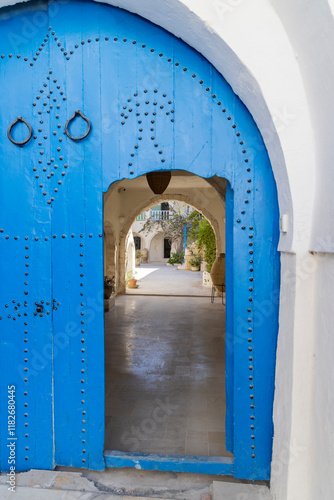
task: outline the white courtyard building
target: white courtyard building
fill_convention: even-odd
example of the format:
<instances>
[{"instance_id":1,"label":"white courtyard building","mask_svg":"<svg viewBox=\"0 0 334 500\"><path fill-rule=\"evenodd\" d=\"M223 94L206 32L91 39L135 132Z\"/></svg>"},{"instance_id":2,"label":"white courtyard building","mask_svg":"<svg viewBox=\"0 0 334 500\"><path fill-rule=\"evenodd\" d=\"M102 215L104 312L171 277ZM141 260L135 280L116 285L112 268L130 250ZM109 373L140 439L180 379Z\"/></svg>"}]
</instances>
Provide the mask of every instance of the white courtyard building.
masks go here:
<instances>
[{"instance_id":1,"label":"white courtyard building","mask_svg":"<svg viewBox=\"0 0 334 500\"><path fill-rule=\"evenodd\" d=\"M168 202L163 202L140 214L135 221L131 228L134 240L135 250L147 250L148 254L148 262L167 262L173 253L177 250L174 246L171 240L170 235L164 232L157 227L153 230L148 232L144 231L142 232L144 225L148 218L150 218L156 221L163 220L168 220L172 215L174 211L176 211L188 216L194 209L190 206L177 201L170 201Z\"/></svg>"}]
</instances>

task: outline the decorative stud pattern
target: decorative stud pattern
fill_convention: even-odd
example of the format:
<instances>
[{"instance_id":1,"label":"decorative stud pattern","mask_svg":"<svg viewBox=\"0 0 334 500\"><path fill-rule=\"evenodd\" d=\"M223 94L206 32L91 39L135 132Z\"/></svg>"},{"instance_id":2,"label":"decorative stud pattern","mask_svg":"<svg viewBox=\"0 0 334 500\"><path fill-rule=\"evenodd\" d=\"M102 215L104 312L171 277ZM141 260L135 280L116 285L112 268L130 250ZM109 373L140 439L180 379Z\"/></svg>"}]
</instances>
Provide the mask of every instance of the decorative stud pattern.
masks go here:
<instances>
[{"instance_id":1,"label":"decorative stud pattern","mask_svg":"<svg viewBox=\"0 0 334 500\"><path fill-rule=\"evenodd\" d=\"M148 90L144 89L140 95L136 91L133 95L134 99L132 97L127 99L127 104L123 105L120 115L121 119L121 126L125 125L127 120L136 118L138 125L138 129L137 142L134 146L132 153L131 151L128 165L131 175L134 175L133 165L137 160L140 150L140 141L149 138L152 142L156 151L160 154L159 160L164 164L163 150L159 149L159 144L156 140L156 126L157 116L160 121L165 116L173 116L174 112L172 105L172 101L167 99L167 94L163 93L159 99L158 89L154 89L152 97ZM170 121L174 121L174 119L169 117Z\"/></svg>"},{"instance_id":2,"label":"decorative stud pattern","mask_svg":"<svg viewBox=\"0 0 334 500\"><path fill-rule=\"evenodd\" d=\"M174 67L174 71L179 71L183 78L190 78L194 85L199 85L205 94L209 94L212 101L224 115L237 139L243 159L242 168L246 168L247 182L244 193L243 208L237 216L238 229L244 232L248 253L249 273L246 279L249 294L247 303L248 323L248 354L249 380L249 411L251 423L250 444L251 456L255 459L255 437L256 407L254 349L254 337L253 324L254 320L253 303L255 285L254 266L255 228L248 223L252 219L253 197L252 191L253 167L248 157L244 139L239 131L233 115L219 97L217 91L205 83L201 76L194 73L182 63L146 44L120 36L89 38L76 43L71 50L67 50L50 25L48 33L31 60L25 56L23 60L33 66L41 55L45 46L50 40L55 43L67 62L79 49L84 50L87 44L100 43L115 43L120 44L129 43L138 50L146 50L153 57L164 59ZM59 135L65 124L58 123L52 133L52 137L59 137L59 145L50 159L46 153L50 139L44 116L57 114L66 97L56 79L52 78L51 69L33 105L39 119L39 126L33 139L39 149L40 160L32 169L41 191L48 205L52 205L65 177L67 167L62 152L62 139ZM156 119L167 118L172 124L175 120L175 110L171 100L160 89L146 90L134 93L123 106L119 116L122 128L131 119L136 119L138 123L137 140L129 156L128 167L129 175L134 175L139 154L141 141L148 140L152 142L152 146L162 164L165 163L164 151L159 145L156 130ZM8 306L7 318L15 321L22 316L22 301ZM82 411L82 442L85 443L85 407ZM84 309L82 312L82 333L83 355L85 348ZM20 59L22 55L2 54L0 58ZM80 281L82 305L84 303L84 282ZM28 286L25 284L24 295L29 295ZM29 275L29 263L27 262L26 279ZM67 235L54 235L53 238L60 237L65 239ZM84 374L80 374L83 386L85 383ZM82 396L82 405L86 399ZM58 113L55 120L59 120ZM83 257L82 250L79 256ZM85 394L82 388L81 395ZM86 452L85 447L81 453Z\"/></svg>"},{"instance_id":3,"label":"decorative stud pattern","mask_svg":"<svg viewBox=\"0 0 334 500\"><path fill-rule=\"evenodd\" d=\"M84 274L84 242L83 235L81 232L79 243L79 261L80 283L80 317L81 315L80 326L81 330L80 332L81 338L80 351L77 355L81 357L81 369L77 376L81 378L81 387L80 394L78 394L78 398L80 398L81 406L81 441L83 445L82 454L82 458L81 458L83 465L86 461L85 455L86 451L85 449L86 435L86 414L87 410L86 399L86 358L85 354L86 348L85 307L85 297ZM92 238L92 233L88 235Z\"/></svg>"},{"instance_id":4,"label":"decorative stud pattern","mask_svg":"<svg viewBox=\"0 0 334 500\"><path fill-rule=\"evenodd\" d=\"M26 409L28 406L28 384L29 376L28 372L29 368L28 362L29 358L28 347L29 349L29 338L28 333L29 331L27 318L25 318L24 325L24 362L26 365L24 369L25 370L24 383L24 408ZM28 285L29 281L29 269L26 262L25 265L24 292L25 296L24 305L26 308L28 305L29 295L29 291ZM28 451L30 442L29 435L29 419L25 415L25 445L26 451ZM28 255L29 249L29 239L26 235L25 240L25 249L26 255ZM25 455L25 460L28 460L29 457L27 453ZM25 317L27 314L25 312Z\"/></svg>"},{"instance_id":5,"label":"decorative stud pattern","mask_svg":"<svg viewBox=\"0 0 334 500\"><path fill-rule=\"evenodd\" d=\"M34 340L29 338L34 330L33 322L34 318L43 317L44 314L51 314L50 302L31 297L29 286L31 256L34 252L34 243L40 241L39 237L26 235L22 236L6 234L3 229L0 229L1 245L9 244L11 249L16 248L15 252L19 252L24 259L23 262L16 263L16 265L22 264L22 276L21 280L22 288L22 296L18 298L8 300L4 305L0 307L0 321L8 321L17 323L16 334L20 334L16 339L22 355L22 362L17 368L23 383L23 391L22 396L18 400L21 406L17 408L17 416L22 415L22 422L19 418L17 430L23 425L24 431L22 436L23 442L18 442L24 453L24 460L29 461L29 449L34 446L34 436L30 436L29 430L30 426L29 397L29 383L31 374L36 373L36 367L31 366L30 350L34 348ZM14 328L9 325L5 328ZM14 241L16 246L12 247ZM43 241L48 239L46 236Z\"/></svg>"},{"instance_id":6,"label":"decorative stud pattern","mask_svg":"<svg viewBox=\"0 0 334 500\"><path fill-rule=\"evenodd\" d=\"M62 143L63 139L60 135L60 130L63 126L59 121L59 110L62 106L58 103L55 111L55 103L61 102L64 98L64 93L56 78L52 77L54 71L50 70L41 87L33 105L36 109L39 120L39 126L36 137L34 136L41 157L33 168L34 175L37 180L42 193L46 199L48 205L52 205L60 186L63 182L68 165L64 162L64 158L62 152ZM46 154L50 149L49 124L49 119L48 115L52 115L52 122L58 124L52 132L52 137L58 137L59 146L57 147L54 155L47 157Z\"/></svg>"}]
</instances>

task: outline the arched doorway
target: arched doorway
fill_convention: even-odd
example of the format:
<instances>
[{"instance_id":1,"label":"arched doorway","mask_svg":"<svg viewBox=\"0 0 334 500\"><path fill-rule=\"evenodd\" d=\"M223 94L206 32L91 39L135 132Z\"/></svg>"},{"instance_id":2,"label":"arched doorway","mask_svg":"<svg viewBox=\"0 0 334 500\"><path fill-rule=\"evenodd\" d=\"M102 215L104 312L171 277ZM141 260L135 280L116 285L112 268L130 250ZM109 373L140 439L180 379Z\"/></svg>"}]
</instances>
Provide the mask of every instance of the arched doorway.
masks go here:
<instances>
[{"instance_id":1,"label":"arched doorway","mask_svg":"<svg viewBox=\"0 0 334 500\"><path fill-rule=\"evenodd\" d=\"M140 231L147 222L174 235L174 249L178 240L181 221L188 221L189 213L196 207L203 210L210 219L216 231L212 230L217 248L224 252L225 230L225 183L222 178L220 192L216 191L208 181L185 172L173 171L169 186L160 198L169 201L161 202L152 192L145 177L127 181L123 180L112 186L105 200L104 214L107 219L118 220L120 213L125 213L125 206L129 215L122 231L124 235L131 224L130 234L143 235L143 247L149 248L149 264L143 263L134 270L139 281L139 290L126 289L126 294L116 298L116 310L105 316L106 402L106 430L105 449L137 453L137 461L140 454L201 455L203 463L211 457L232 457L227 452L225 444L225 356L224 345L225 323L225 308L221 300L210 301L211 288L203 287L202 272L191 272L190 267L161 264L163 236L167 233L153 231L148 233ZM170 404L166 411L160 406L167 400ZM168 216L162 208L168 204L170 210ZM183 244L184 228L181 224L181 239ZM119 205L119 212L116 212L115 197ZM159 247L154 251L158 236ZM189 234L189 245L193 244Z\"/></svg>"},{"instance_id":2,"label":"arched doorway","mask_svg":"<svg viewBox=\"0 0 334 500\"><path fill-rule=\"evenodd\" d=\"M125 212L124 205L127 213L126 217L121 217L122 222L119 226L119 258L118 262L119 280L118 293L125 293L125 284L124 280L125 270L124 266L126 249L126 242L129 231L136 219L142 219L141 215L146 211L161 206L162 202L168 203L175 200L181 204L190 205L210 221L216 236L217 252L225 252L225 224L226 212L225 208L226 192L226 180L216 177L205 179L185 171L172 171L172 178L167 190L161 195L156 195L149 189L145 176L141 176L135 179L124 179L111 185L104 197L104 213L106 218L118 217L117 207L121 207L121 213ZM145 243L148 251L152 235L149 235ZM138 196L132 195L137 188Z\"/></svg>"},{"instance_id":3,"label":"arched doorway","mask_svg":"<svg viewBox=\"0 0 334 500\"><path fill-rule=\"evenodd\" d=\"M164 259L166 258L164 251L165 250L164 245L166 238L165 239L163 233L159 233L155 235L154 236L150 243L150 252L151 258L153 262L160 262Z\"/></svg>"},{"instance_id":4,"label":"arched doorway","mask_svg":"<svg viewBox=\"0 0 334 500\"><path fill-rule=\"evenodd\" d=\"M16 385L21 416L17 424L17 469L46 468L62 465L99 469L109 466L133 466L214 472L247 479L269 479L272 441L272 412L279 285L279 260L277 252L278 219L276 187L266 149L253 119L221 75L199 54L161 29L124 11L106 6L77 1L59 5L59 11L49 11L50 26L46 34L44 26L36 28L34 37L25 41L20 52L13 54L10 34L34 16L28 5L6 10L7 21L1 27L4 57L2 80L7 99L1 102L2 134L5 138L1 199L2 228L2 263L15 262L12 266L3 265L4 284L0 303L11 306L10 314L2 314L3 342L0 365L4 368L3 384ZM234 454L234 461L168 460L161 463L116 453L103 455L104 409L103 401L104 375L99 368L103 365L103 230L102 195L114 181L136 178L149 171L182 169L208 179L216 175L228 179L226 199L232 235L230 285L233 292L231 321L228 327L228 340L233 359L230 386L233 390L227 444ZM2 429L7 428L3 411ZM40 346L36 353L29 344ZM3 444L1 458L7 455Z\"/></svg>"},{"instance_id":5,"label":"arched doorway","mask_svg":"<svg viewBox=\"0 0 334 500\"><path fill-rule=\"evenodd\" d=\"M137 235L135 235L134 238L135 246L135 250L141 250L141 237Z\"/></svg>"}]
</instances>

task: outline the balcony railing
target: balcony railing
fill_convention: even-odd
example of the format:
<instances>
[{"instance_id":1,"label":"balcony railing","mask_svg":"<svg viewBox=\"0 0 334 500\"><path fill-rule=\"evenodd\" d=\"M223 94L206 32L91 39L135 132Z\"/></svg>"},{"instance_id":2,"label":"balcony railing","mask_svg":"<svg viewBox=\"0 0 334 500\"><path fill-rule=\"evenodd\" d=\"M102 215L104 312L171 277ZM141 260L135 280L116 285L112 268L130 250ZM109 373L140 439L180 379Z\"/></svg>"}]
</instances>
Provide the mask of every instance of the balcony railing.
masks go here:
<instances>
[{"instance_id":1,"label":"balcony railing","mask_svg":"<svg viewBox=\"0 0 334 500\"><path fill-rule=\"evenodd\" d=\"M149 216L153 218L153 220L168 220L170 215L170 211L168 210L150 210L149 212Z\"/></svg>"},{"instance_id":2,"label":"balcony railing","mask_svg":"<svg viewBox=\"0 0 334 500\"><path fill-rule=\"evenodd\" d=\"M163 220L168 220L170 216L170 211L168 210L149 210L148 212L144 212L137 217L135 221L145 221L147 217L152 217L154 221Z\"/></svg>"}]
</instances>

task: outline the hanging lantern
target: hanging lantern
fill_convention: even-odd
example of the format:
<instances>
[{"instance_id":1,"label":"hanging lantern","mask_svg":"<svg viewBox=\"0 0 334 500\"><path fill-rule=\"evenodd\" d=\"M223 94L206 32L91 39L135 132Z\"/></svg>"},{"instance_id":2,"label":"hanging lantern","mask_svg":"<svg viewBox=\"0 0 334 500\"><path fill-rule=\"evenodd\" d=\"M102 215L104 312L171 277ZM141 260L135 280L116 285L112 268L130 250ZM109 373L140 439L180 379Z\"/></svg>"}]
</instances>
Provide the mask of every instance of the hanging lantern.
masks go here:
<instances>
[{"instance_id":1,"label":"hanging lantern","mask_svg":"<svg viewBox=\"0 0 334 500\"><path fill-rule=\"evenodd\" d=\"M154 194L163 194L164 192L167 188L170 182L171 178L171 172L169 171L157 171L155 172L151 172L146 174L147 181L150 187Z\"/></svg>"}]
</instances>

